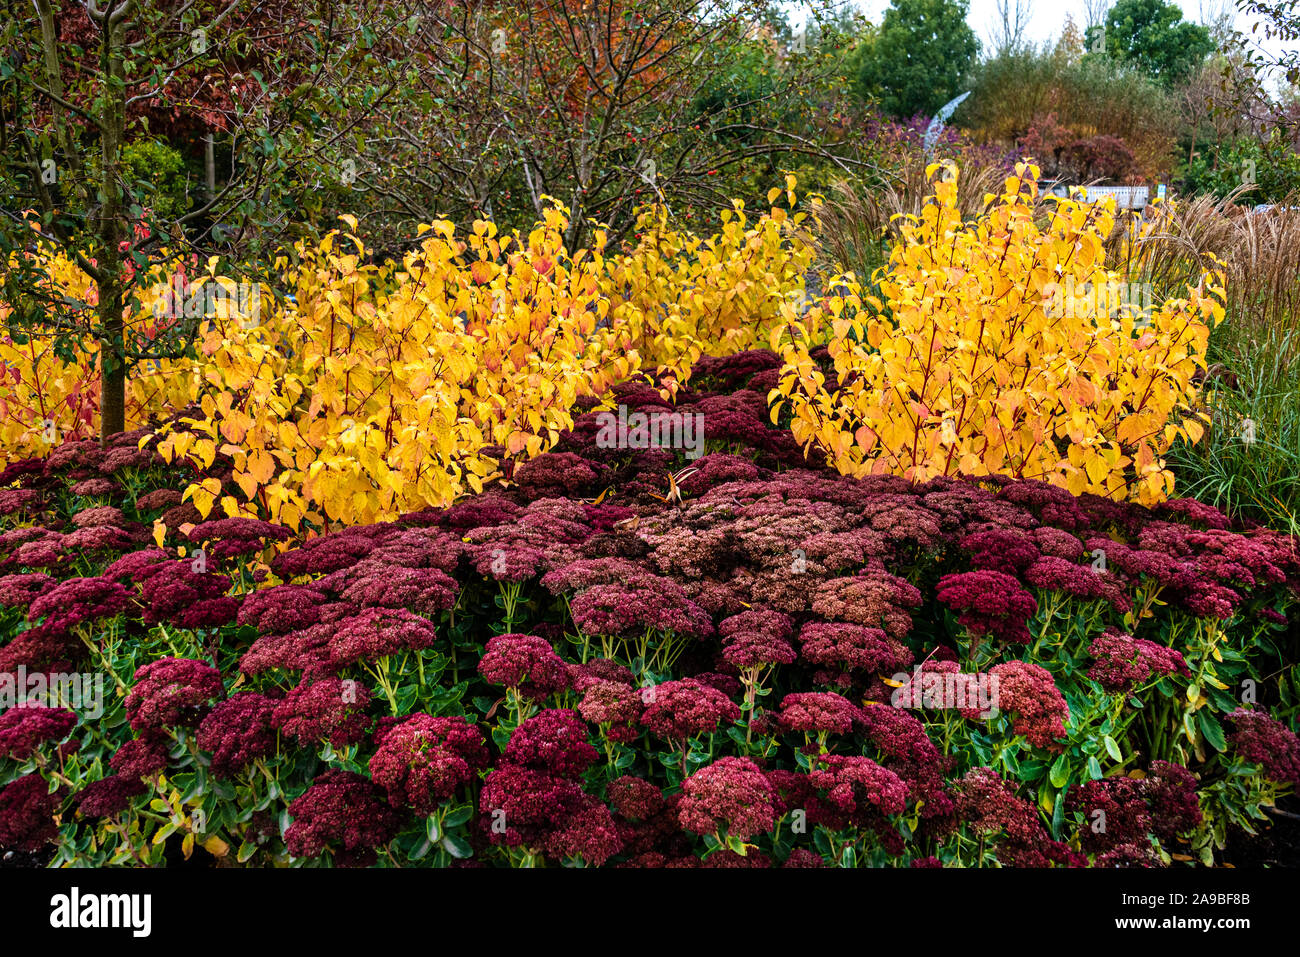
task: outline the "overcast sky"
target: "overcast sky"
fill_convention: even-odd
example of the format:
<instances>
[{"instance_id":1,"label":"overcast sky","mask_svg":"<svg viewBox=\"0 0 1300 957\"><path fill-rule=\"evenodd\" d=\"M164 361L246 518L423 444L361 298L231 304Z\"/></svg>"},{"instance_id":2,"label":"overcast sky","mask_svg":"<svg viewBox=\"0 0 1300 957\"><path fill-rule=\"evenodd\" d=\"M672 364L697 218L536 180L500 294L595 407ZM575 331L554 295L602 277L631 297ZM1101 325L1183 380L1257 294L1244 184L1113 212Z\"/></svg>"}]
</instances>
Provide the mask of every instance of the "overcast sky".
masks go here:
<instances>
[{"instance_id":1,"label":"overcast sky","mask_svg":"<svg viewBox=\"0 0 1300 957\"><path fill-rule=\"evenodd\" d=\"M1087 23L1085 0L1028 0L1029 18L1026 34L1028 39L1036 44L1059 37L1068 15L1072 15L1081 28ZM1236 18L1235 27L1248 35L1251 22L1247 17L1236 13L1235 5L1229 0L1174 0L1183 8L1185 18L1197 22L1203 22L1214 17L1218 11L1232 11ZM997 0L970 0L969 24L986 46L997 18ZM889 0L854 0L856 7L873 22L878 23L889 4ZM1276 51L1282 48L1281 43L1264 44L1266 50Z\"/></svg>"}]
</instances>

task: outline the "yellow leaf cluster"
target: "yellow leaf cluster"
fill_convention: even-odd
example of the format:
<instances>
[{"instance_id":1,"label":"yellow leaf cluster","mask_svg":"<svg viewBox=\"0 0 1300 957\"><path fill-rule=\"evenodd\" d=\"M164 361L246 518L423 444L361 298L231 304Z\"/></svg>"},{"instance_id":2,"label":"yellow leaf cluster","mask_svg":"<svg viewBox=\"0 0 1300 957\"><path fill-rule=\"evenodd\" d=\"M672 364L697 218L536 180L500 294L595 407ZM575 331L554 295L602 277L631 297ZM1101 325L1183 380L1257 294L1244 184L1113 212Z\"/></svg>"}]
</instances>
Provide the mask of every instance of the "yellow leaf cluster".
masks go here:
<instances>
[{"instance_id":1,"label":"yellow leaf cluster","mask_svg":"<svg viewBox=\"0 0 1300 957\"><path fill-rule=\"evenodd\" d=\"M773 330L799 318L815 325L823 313L804 285L816 254L807 213L791 213L796 203L794 176L788 176L785 190L774 189L768 194L770 203L783 196L791 209L774 206L751 224L740 201L721 214L721 230L707 237L673 228L663 207L644 210L637 222L638 243L631 252L614 258L602 284L613 322L628 327L632 344L647 367L658 369L680 384L688 381L692 365L702 356L719 356L766 345Z\"/></svg>"},{"instance_id":2,"label":"yellow leaf cluster","mask_svg":"<svg viewBox=\"0 0 1300 957\"><path fill-rule=\"evenodd\" d=\"M1202 368L1210 329L1224 318L1222 275L1208 272L1186 295L1142 307L1141 297L1072 294L1067 302L1061 290L1122 289L1121 276L1106 267L1104 241L1113 226L1114 206L1063 200L1053 205L1045 222L1035 221L1038 168L1022 163L976 221L964 222L956 205L956 177L935 183L935 194L919 216L909 216L888 264L876 273L881 298L865 296L854 276L839 277L826 307L833 315L828 349L840 387L830 387L810 352L817 345L816 330L799 321L774 328L769 342L785 359L781 383L770 395L774 418L788 411L794 435L805 447L820 447L843 474L893 473L921 481L940 475L999 473L1051 482L1076 494L1088 492L1152 504L1171 494L1174 480L1162 457L1177 436L1199 440L1204 414L1197 411L1195 373Z\"/></svg>"},{"instance_id":3,"label":"yellow leaf cluster","mask_svg":"<svg viewBox=\"0 0 1300 957\"><path fill-rule=\"evenodd\" d=\"M554 203L528 233L503 235L492 222L478 221L460 235L453 223L439 220L422 227L418 245L397 262L373 262L350 217L315 244L300 243L273 264L274 281L263 287L255 323L225 306L202 319L194 357L150 361L137 366L129 385L128 427L162 420L159 454L207 470L220 453L234 462L231 484L207 477L184 492L202 515L266 517L294 528L381 521L432 505L445 505L494 477L504 459L537 456L572 425L574 402L652 368L666 373L669 385L688 381L692 365L701 355L722 355L763 343L773 327L806 316L801 290L814 252L801 215L776 207L749 225L739 202L710 237L671 227L663 208L642 211L636 243L609 255L601 230L590 248L566 252L567 215ZM22 346L0 339L5 378L0 384L0 454L40 454L61 440L95 435L99 387L95 342L87 342L80 361L65 362L37 339ZM73 263L43 252L51 283L86 303L95 289ZM153 309L178 266L169 262L128 324L154 322ZM212 262L196 282L228 283ZM60 424L49 442L42 424L53 415ZM795 206L793 180L783 194Z\"/></svg>"}]
</instances>

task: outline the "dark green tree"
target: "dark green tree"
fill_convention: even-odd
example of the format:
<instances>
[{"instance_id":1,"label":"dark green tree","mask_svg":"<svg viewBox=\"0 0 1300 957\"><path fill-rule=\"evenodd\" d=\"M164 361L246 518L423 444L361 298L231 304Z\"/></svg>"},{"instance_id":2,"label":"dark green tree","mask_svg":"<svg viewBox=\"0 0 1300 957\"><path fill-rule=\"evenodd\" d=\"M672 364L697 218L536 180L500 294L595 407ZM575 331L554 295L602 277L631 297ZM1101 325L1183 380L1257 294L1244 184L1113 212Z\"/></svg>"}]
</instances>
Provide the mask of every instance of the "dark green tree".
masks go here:
<instances>
[{"instance_id":1,"label":"dark green tree","mask_svg":"<svg viewBox=\"0 0 1300 957\"><path fill-rule=\"evenodd\" d=\"M876 98L886 115L906 119L919 113L931 114L957 94L979 51L979 42L967 22L968 0L895 0L885 13L878 35L861 53L856 81L857 92L863 99Z\"/></svg>"},{"instance_id":2,"label":"dark green tree","mask_svg":"<svg viewBox=\"0 0 1300 957\"><path fill-rule=\"evenodd\" d=\"M1168 0L1120 0L1108 11L1103 34L1098 26L1087 30L1086 44L1089 51L1098 51L1104 47L1105 54L1131 64L1153 78L1169 86L1184 82L1216 48L1207 27L1183 20L1181 7Z\"/></svg>"}]
</instances>

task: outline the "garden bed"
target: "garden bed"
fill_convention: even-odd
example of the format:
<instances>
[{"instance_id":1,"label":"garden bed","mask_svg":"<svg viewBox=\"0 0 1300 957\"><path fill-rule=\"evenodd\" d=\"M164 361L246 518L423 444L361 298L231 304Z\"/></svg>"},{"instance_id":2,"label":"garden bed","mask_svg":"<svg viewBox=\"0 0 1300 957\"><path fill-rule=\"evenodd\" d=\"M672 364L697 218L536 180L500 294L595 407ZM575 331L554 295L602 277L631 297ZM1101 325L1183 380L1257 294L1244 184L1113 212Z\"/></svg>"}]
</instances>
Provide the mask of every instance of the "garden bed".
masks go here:
<instances>
[{"instance_id":1,"label":"garden bed","mask_svg":"<svg viewBox=\"0 0 1300 957\"><path fill-rule=\"evenodd\" d=\"M554 449L523 464L504 482L450 506L289 542L286 530L248 519L202 519L179 491L200 477L231 483L231 464L219 457L202 477L165 465L129 435L108 449L74 442L0 473L0 672L102 674L103 712L14 709L0 717L0 845L24 862L153 864L211 854L223 865L1047 866L1294 862L1294 822L1273 823L1265 810L1300 784L1300 742L1277 714L1295 709L1297 557L1293 539L1262 528L1234 528L1221 512L1187 499L1147 508L1012 478L850 479L806 462L788 431L769 424L766 403L780 360L765 351L702 360L673 405L647 384L616 387L624 430L589 405ZM702 415L703 456L682 448L638 448L634 414Z\"/></svg>"}]
</instances>

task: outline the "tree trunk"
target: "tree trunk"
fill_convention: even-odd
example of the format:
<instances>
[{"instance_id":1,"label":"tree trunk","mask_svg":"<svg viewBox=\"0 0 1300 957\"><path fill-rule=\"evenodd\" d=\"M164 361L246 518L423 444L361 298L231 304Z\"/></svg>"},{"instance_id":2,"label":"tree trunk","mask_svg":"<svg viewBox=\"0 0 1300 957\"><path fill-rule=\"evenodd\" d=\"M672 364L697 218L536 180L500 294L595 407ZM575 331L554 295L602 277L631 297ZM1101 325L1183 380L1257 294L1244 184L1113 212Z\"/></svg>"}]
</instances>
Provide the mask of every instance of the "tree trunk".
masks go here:
<instances>
[{"instance_id":1,"label":"tree trunk","mask_svg":"<svg viewBox=\"0 0 1300 957\"><path fill-rule=\"evenodd\" d=\"M208 133L205 138L204 150L205 156L205 181L209 200L216 195L216 178L215 161L214 134Z\"/></svg>"},{"instance_id":2,"label":"tree trunk","mask_svg":"<svg viewBox=\"0 0 1300 957\"><path fill-rule=\"evenodd\" d=\"M110 436L125 430L125 401L126 369L121 363L104 362L101 367L101 428L100 432L101 446L106 445ZM106 351L101 354L101 358L110 357L112 351Z\"/></svg>"},{"instance_id":3,"label":"tree trunk","mask_svg":"<svg viewBox=\"0 0 1300 957\"><path fill-rule=\"evenodd\" d=\"M101 135L102 159L100 188L103 198L99 226L101 280L97 283L101 378L101 445L106 445L110 436L125 430L125 397L126 377L123 268L121 243L131 235L123 219L124 214L119 179L120 151L125 135L125 76L120 52L124 29L119 23L108 23L104 36L104 63L109 80L110 100L105 109Z\"/></svg>"}]
</instances>

